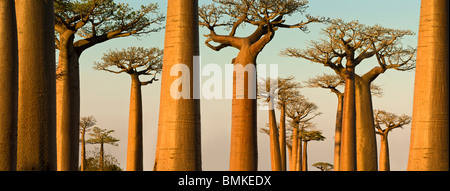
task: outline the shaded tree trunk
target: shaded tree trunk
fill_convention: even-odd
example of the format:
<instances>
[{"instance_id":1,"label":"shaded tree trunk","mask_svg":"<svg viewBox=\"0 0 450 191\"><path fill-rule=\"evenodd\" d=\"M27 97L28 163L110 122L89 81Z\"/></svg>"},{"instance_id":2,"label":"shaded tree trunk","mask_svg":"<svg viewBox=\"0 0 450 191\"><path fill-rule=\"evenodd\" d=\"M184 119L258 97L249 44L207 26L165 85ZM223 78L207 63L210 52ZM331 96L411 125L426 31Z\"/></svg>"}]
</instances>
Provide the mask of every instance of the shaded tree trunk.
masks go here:
<instances>
[{"instance_id":1,"label":"shaded tree trunk","mask_svg":"<svg viewBox=\"0 0 450 191\"><path fill-rule=\"evenodd\" d=\"M287 170L286 163L286 127L285 123L286 119L285 108L285 103L282 103L281 107L280 116L279 136L280 149L281 163L281 171L285 171Z\"/></svg>"},{"instance_id":2,"label":"shaded tree trunk","mask_svg":"<svg viewBox=\"0 0 450 191\"><path fill-rule=\"evenodd\" d=\"M17 161L17 170L30 171L56 170L56 100L55 96L56 92L55 81L55 47L54 14L53 1L40 1L16 0L18 43L19 73L18 112Z\"/></svg>"},{"instance_id":3,"label":"shaded tree trunk","mask_svg":"<svg viewBox=\"0 0 450 191\"><path fill-rule=\"evenodd\" d=\"M387 134L383 134L382 136L381 134L380 149L380 160L379 158L380 169L378 170L383 171L390 171L389 152L388 140L388 136Z\"/></svg>"},{"instance_id":4,"label":"shaded tree trunk","mask_svg":"<svg viewBox=\"0 0 450 191\"><path fill-rule=\"evenodd\" d=\"M411 138L407 170L414 171L449 171L449 129L448 84L449 80L448 35L448 0L422 0L419 33L418 49L415 80L412 124L411 128Z\"/></svg>"},{"instance_id":5,"label":"shaded tree trunk","mask_svg":"<svg viewBox=\"0 0 450 191\"><path fill-rule=\"evenodd\" d=\"M278 137L278 132L276 120L274 104L272 98L269 104L269 118L270 138L270 143L271 159L271 163L272 171L282 171L281 164L280 147Z\"/></svg>"},{"instance_id":6,"label":"shaded tree trunk","mask_svg":"<svg viewBox=\"0 0 450 191\"><path fill-rule=\"evenodd\" d=\"M132 81L131 88L130 102L129 121L128 143L127 154L127 171L143 171L143 129L142 108L142 104L141 83L137 74L132 74L131 77Z\"/></svg>"},{"instance_id":7,"label":"shaded tree trunk","mask_svg":"<svg viewBox=\"0 0 450 191\"><path fill-rule=\"evenodd\" d=\"M16 169L17 130L18 85L18 73L17 30L15 8L14 0L2 0L0 3L0 36L3 38L0 38L0 154L0 171L15 171Z\"/></svg>"},{"instance_id":8,"label":"shaded tree trunk","mask_svg":"<svg viewBox=\"0 0 450 191\"><path fill-rule=\"evenodd\" d=\"M307 145L308 141L303 141L303 147L302 162L302 171L308 171L307 154Z\"/></svg>"},{"instance_id":9,"label":"shaded tree trunk","mask_svg":"<svg viewBox=\"0 0 450 191\"><path fill-rule=\"evenodd\" d=\"M355 76L355 83L356 121L356 141L357 169L359 171L377 171L377 153L376 136L375 132L374 123L372 103L372 97L370 88L371 80L366 80L356 75Z\"/></svg>"},{"instance_id":10,"label":"shaded tree trunk","mask_svg":"<svg viewBox=\"0 0 450 191\"><path fill-rule=\"evenodd\" d=\"M337 93L338 101L338 105L336 115L335 135L334 154L334 171L339 171L340 167L340 156L341 144L341 140L342 120L342 116L343 102L344 94L340 93L338 95Z\"/></svg>"},{"instance_id":11,"label":"shaded tree trunk","mask_svg":"<svg viewBox=\"0 0 450 191\"><path fill-rule=\"evenodd\" d=\"M79 55L75 50L73 46L74 36L73 32L69 31L60 35L59 56L58 65L56 73L56 88L57 112L56 116L57 130L57 171L76 171L78 167L79 137L79 130L80 108L79 101L80 103L79 78Z\"/></svg>"},{"instance_id":12,"label":"shaded tree trunk","mask_svg":"<svg viewBox=\"0 0 450 191\"><path fill-rule=\"evenodd\" d=\"M200 132L201 128L200 119L200 100L192 97L199 92L194 92L193 72L194 66L193 57L199 55L198 40L199 36L198 29L198 0L168 0L167 18L165 42L161 91L157 146L155 159L154 170L161 171L197 171L201 170L201 141ZM175 64L185 64L189 69L190 98L186 98L176 99L172 98L170 91L172 83L179 78L176 76L170 76L170 71Z\"/></svg>"},{"instance_id":13,"label":"shaded tree trunk","mask_svg":"<svg viewBox=\"0 0 450 191\"><path fill-rule=\"evenodd\" d=\"M343 111L342 132L341 142L340 165L340 171L356 171L356 120L355 97L355 70L354 66L350 66L347 63L345 78L345 87Z\"/></svg>"},{"instance_id":14,"label":"shaded tree trunk","mask_svg":"<svg viewBox=\"0 0 450 191\"><path fill-rule=\"evenodd\" d=\"M232 112L232 120L230 156L230 171L256 171L258 166L257 139L257 115L256 108L257 110L256 89L256 70L248 70L248 72L236 72L233 75L233 89ZM235 72L236 71L236 67L241 67L245 68L249 65L253 65L256 69L256 55L252 55L248 48L243 47L234 61ZM254 78L250 83L248 78ZM256 96L252 99L248 96Z\"/></svg>"},{"instance_id":15,"label":"shaded tree trunk","mask_svg":"<svg viewBox=\"0 0 450 191\"><path fill-rule=\"evenodd\" d=\"M86 151L85 132L86 134L85 130L82 130L81 135L81 140L80 138L81 146L81 164L80 169L81 171L85 171L86 165Z\"/></svg>"},{"instance_id":16,"label":"shaded tree trunk","mask_svg":"<svg viewBox=\"0 0 450 191\"><path fill-rule=\"evenodd\" d=\"M100 171L104 171L104 145L103 141L100 145L100 160L99 158L100 162L99 160L100 166L99 164L100 168Z\"/></svg>"}]
</instances>

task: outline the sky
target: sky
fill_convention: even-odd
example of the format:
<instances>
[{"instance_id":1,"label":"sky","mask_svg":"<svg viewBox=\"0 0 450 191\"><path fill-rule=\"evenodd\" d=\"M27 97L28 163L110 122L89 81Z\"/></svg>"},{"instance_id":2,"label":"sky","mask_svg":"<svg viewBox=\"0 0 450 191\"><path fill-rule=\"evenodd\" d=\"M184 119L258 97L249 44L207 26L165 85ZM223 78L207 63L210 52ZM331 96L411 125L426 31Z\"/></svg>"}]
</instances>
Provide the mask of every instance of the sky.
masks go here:
<instances>
[{"instance_id":1,"label":"sky","mask_svg":"<svg viewBox=\"0 0 450 191\"><path fill-rule=\"evenodd\" d=\"M128 74L114 74L93 69L93 63L101 60L102 55L110 49L120 49L132 46L155 47L164 48L164 30L139 37L128 37L111 40L88 49L81 55L80 62L81 94L81 117L92 115L97 119L97 126L101 128L116 130L112 135L121 140L118 147L109 145L105 146L106 152L112 154L118 161L122 169L126 169L126 158L129 104L131 80ZM417 47L417 35L419 23L420 5L420 0L310 0L309 7L306 12L312 15L334 18L340 18L346 21L357 20L361 23L369 25L379 24L388 28L412 30L416 35L405 38L401 42L406 46ZM224 171L229 169L230 136L231 132L231 100L209 100L201 99L202 139L202 169L208 171ZM278 54L282 49L290 47L302 49L306 47L308 41L321 39L320 30L326 26L322 24L310 24L308 34L296 29L280 29L272 40L259 55L257 64L277 64L279 77L295 76L296 81L301 82L324 73L334 74L332 70L319 64L311 63L303 59L283 57ZM324 162L333 163L334 127L337 102L336 96L327 90L307 88L301 88L301 93L317 104L322 115L316 117L313 121L316 125L315 130L321 130L326 139L320 142L309 142L308 147L308 158L309 170L318 170L310 165L317 162ZM412 116L412 110L414 83L414 71L402 72L391 70L381 75L373 82L383 88L383 97L373 97L373 108L385 110L399 115L404 114ZM144 128L144 170L152 170L153 166L156 146L159 110L160 87L160 81L142 88ZM410 136L410 125L406 125L403 129L395 129L389 136L391 170L398 171L406 171ZM213 51L204 45L205 38L203 34L208 34L208 29L200 28L200 53L202 66L209 64L217 64L223 68L237 55L238 51L232 48L226 48L219 52ZM258 133L258 170L265 171L270 170L269 138L266 134ZM117 0L117 2L128 3L137 9L143 4L158 2L161 12L166 14L167 0ZM376 60L372 59L364 62L356 69L357 74L363 74L376 65ZM258 129L264 127L268 120L268 111L258 110ZM295 14L287 19L287 23L293 23L306 19L301 14ZM237 36L244 36L251 32L252 28L248 26L238 31ZM211 0L199 0L199 5L211 3ZM87 150L93 150L94 146L88 145ZM280 112L276 109L277 121ZM379 135L377 141L379 146ZM208 76L202 79L207 80Z\"/></svg>"}]
</instances>

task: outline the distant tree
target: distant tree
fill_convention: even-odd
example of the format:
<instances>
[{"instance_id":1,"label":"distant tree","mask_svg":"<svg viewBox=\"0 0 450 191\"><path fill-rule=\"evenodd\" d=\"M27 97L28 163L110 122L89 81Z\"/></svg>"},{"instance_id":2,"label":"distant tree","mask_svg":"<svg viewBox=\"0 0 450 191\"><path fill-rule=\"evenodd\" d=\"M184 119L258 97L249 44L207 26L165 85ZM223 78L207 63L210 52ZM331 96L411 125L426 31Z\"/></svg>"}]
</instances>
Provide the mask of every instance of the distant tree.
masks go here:
<instances>
[{"instance_id":1,"label":"distant tree","mask_svg":"<svg viewBox=\"0 0 450 191\"><path fill-rule=\"evenodd\" d=\"M85 138L85 133L91 130L91 127L95 126L97 121L96 120L94 116L89 116L85 117L82 117L80 121L80 132L81 136L80 141L82 146L81 149L81 163L80 170L83 171L85 170L86 156L86 152L85 143L86 145Z\"/></svg>"},{"instance_id":2,"label":"distant tree","mask_svg":"<svg viewBox=\"0 0 450 191\"><path fill-rule=\"evenodd\" d=\"M94 127L92 130L92 133L89 133L90 137L91 135L93 137L89 139L85 142L88 144L100 144L99 159L99 163L100 171L103 171L104 169L104 144L109 144L114 146L118 146L117 141L118 143L119 139L117 139L108 134L110 134L114 132L114 130L112 130L102 129L98 127Z\"/></svg>"},{"instance_id":3,"label":"distant tree","mask_svg":"<svg viewBox=\"0 0 450 191\"><path fill-rule=\"evenodd\" d=\"M98 147L97 148L96 146L95 151L89 151L89 154L86 160L86 171L101 171L100 164L100 151ZM122 171L122 170L119 163L115 157L113 155L109 154L105 154L103 159L104 163L103 171Z\"/></svg>"},{"instance_id":4,"label":"distant tree","mask_svg":"<svg viewBox=\"0 0 450 191\"><path fill-rule=\"evenodd\" d=\"M309 141L324 141L325 139L325 137L323 136L321 131L305 131L300 135L302 136L301 139L302 140L304 145L303 146L302 165L302 171L308 171L307 154L307 146Z\"/></svg>"},{"instance_id":5,"label":"distant tree","mask_svg":"<svg viewBox=\"0 0 450 191\"><path fill-rule=\"evenodd\" d=\"M411 117L406 115L399 116L393 113L388 112L381 110L374 110L374 120L375 124L376 134L380 135L381 141L379 163L380 164L379 169L381 171L390 171L389 152L388 139L388 135L393 129L400 128L410 123L411 123Z\"/></svg>"},{"instance_id":6,"label":"distant tree","mask_svg":"<svg viewBox=\"0 0 450 191\"><path fill-rule=\"evenodd\" d=\"M321 33L326 37L316 41L310 41L308 49L300 50L293 48L288 48L283 50L282 54L288 56L302 58L317 63L321 64L334 70L336 74L345 79L345 88L343 112L340 170L348 171L363 170L361 171L373 170L377 170L375 133L373 126L373 116L370 86L371 82L376 79L379 75L390 69L402 71L412 70L415 66L415 57L416 49L411 47L403 47L401 43L401 39L406 36L415 35L411 30L401 30L386 28L379 25L369 26L362 24L357 21L346 22L340 19L333 19L329 24ZM356 67L369 58L376 58L379 65L373 68L368 72L361 76L355 74Z\"/></svg>"},{"instance_id":7,"label":"distant tree","mask_svg":"<svg viewBox=\"0 0 450 191\"><path fill-rule=\"evenodd\" d=\"M333 165L329 163L323 162L316 162L318 163L314 163L313 166L321 170L322 171L332 171L333 169Z\"/></svg>"},{"instance_id":8,"label":"distant tree","mask_svg":"<svg viewBox=\"0 0 450 191\"><path fill-rule=\"evenodd\" d=\"M57 140L60 146L57 148L58 152L58 161L69 161L67 165L59 165L59 170L76 170L78 163L78 147L72 149L69 145L74 143L78 146L78 133L80 114L80 92L79 59L82 53L88 49L96 45L113 39L130 36L137 36L160 31L163 27L160 26L166 18L161 13L157 13L159 8L157 3L151 3L141 6L140 10L135 10L127 4L121 3L115 3L114 0L54 0L55 14L55 26L56 36L55 41L56 47L59 51L59 55L58 64L56 72L57 95L57 127L59 134Z\"/></svg>"},{"instance_id":9,"label":"distant tree","mask_svg":"<svg viewBox=\"0 0 450 191\"><path fill-rule=\"evenodd\" d=\"M105 71L117 74L125 73L130 75L131 79L131 93L130 100L129 123L128 143L127 154L127 171L143 171L143 129L142 106L142 96L141 87L157 81L156 76L162 69L162 61L163 51L157 48L130 47L130 48L120 50L110 51L104 55L101 62L94 62L94 69ZM142 81L139 77L141 76L154 76L150 81Z\"/></svg>"}]
</instances>

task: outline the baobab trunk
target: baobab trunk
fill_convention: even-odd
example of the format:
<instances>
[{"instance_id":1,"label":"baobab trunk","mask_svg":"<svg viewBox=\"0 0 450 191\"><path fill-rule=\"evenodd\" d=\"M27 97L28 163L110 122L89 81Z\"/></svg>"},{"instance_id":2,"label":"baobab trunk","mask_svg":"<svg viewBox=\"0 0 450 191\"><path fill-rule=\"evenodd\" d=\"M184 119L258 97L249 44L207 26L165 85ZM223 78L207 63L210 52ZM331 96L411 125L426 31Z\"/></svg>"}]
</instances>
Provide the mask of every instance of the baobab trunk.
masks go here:
<instances>
[{"instance_id":1,"label":"baobab trunk","mask_svg":"<svg viewBox=\"0 0 450 191\"><path fill-rule=\"evenodd\" d=\"M81 135L82 133L80 141L81 143L81 156L80 171L85 171L86 165L86 151L85 132L86 134L85 130L82 130Z\"/></svg>"},{"instance_id":2,"label":"baobab trunk","mask_svg":"<svg viewBox=\"0 0 450 191\"><path fill-rule=\"evenodd\" d=\"M233 89L232 112L232 120L230 156L230 171L256 171L257 169L258 156L257 149L257 115L256 108L257 110L256 89L256 56L250 54L247 48L243 47L234 61L235 72L233 76ZM246 69L248 70L246 72L242 71Z\"/></svg>"},{"instance_id":3,"label":"baobab trunk","mask_svg":"<svg viewBox=\"0 0 450 191\"><path fill-rule=\"evenodd\" d=\"M270 139L270 143L271 163L272 171L280 171L282 170L281 165L280 146L279 145L277 124L276 121L274 104L272 98L269 102L269 117Z\"/></svg>"},{"instance_id":4,"label":"baobab trunk","mask_svg":"<svg viewBox=\"0 0 450 191\"><path fill-rule=\"evenodd\" d=\"M295 126L293 130L292 141L291 158L291 160L290 171L295 171L297 170L298 152L298 128L296 127Z\"/></svg>"},{"instance_id":5,"label":"baobab trunk","mask_svg":"<svg viewBox=\"0 0 450 191\"><path fill-rule=\"evenodd\" d=\"M334 154L334 171L339 171L340 169L340 158L341 142L341 138L342 122L342 118L343 100L344 96L342 93L338 93L340 94L337 94L338 100L338 104L336 117L335 134Z\"/></svg>"},{"instance_id":6,"label":"baobab trunk","mask_svg":"<svg viewBox=\"0 0 450 191\"><path fill-rule=\"evenodd\" d=\"M137 74L132 74L131 77L132 81L131 88L130 102L129 121L128 143L127 154L127 171L143 171L143 132L142 109L142 104L141 83Z\"/></svg>"},{"instance_id":7,"label":"baobab trunk","mask_svg":"<svg viewBox=\"0 0 450 191\"><path fill-rule=\"evenodd\" d=\"M59 47L60 51L59 56L58 65L56 73L56 98L57 102L56 106L57 112L56 117L57 135L56 139L57 143L57 171L75 171L78 169L79 145L79 113L80 107L79 102L80 98L79 91L79 63L78 61L79 57L73 46L74 34L70 31L60 35L60 43Z\"/></svg>"},{"instance_id":8,"label":"baobab trunk","mask_svg":"<svg viewBox=\"0 0 450 191\"><path fill-rule=\"evenodd\" d=\"M355 82L354 78L355 74L355 68L347 65L346 69L345 80L345 88L344 97L342 129L340 161L340 167L339 167L341 171L356 171L356 121L355 98Z\"/></svg>"},{"instance_id":9,"label":"baobab trunk","mask_svg":"<svg viewBox=\"0 0 450 191\"><path fill-rule=\"evenodd\" d=\"M296 168L295 170L298 171L302 171L302 163L303 165L302 158L303 160L302 155L302 139L299 139L298 137L297 147L297 151L296 151L297 153ZM299 136L301 136L301 132L299 132Z\"/></svg>"},{"instance_id":10,"label":"baobab trunk","mask_svg":"<svg viewBox=\"0 0 450 191\"><path fill-rule=\"evenodd\" d=\"M389 153L388 142L388 138L387 134L383 134L385 135L381 135L380 148L380 157L379 161L380 165L380 171L390 171Z\"/></svg>"},{"instance_id":11,"label":"baobab trunk","mask_svg":"<svg viewBox=\"0 0 450 191\"><path fill-rule=\"evenodd\" d=\"M308 171L307 162L307 145L308 141L304 141L303 143L303 147L302 162L302 171Z\"/></svg>"},{"instance_id":12,"label":"baobab trunk","mask_svg":"<svg viewBox=\"0 0 450 191\"><path fill-rule=\"evenodd\" d=\"M279 135L280 152L281 160L281 171L286 171L287 167L286 166L286 131L285 124L286 119L285 110L285 103L282 103L280 114L280 118Z\"/></svg>"},{"instance_id":13,"label":"baobab trunk","mask_svg":"<svg viewBox=\"0 0 450 191\"><path fill-rule=\"evenodd\" d=\"M372 98L370 87L370 81L364 81L360 76L355 76L355 85L356 119L356 141L357 169L359 171L377 171L377 153L376 136L375 132L374 123L372 103Z\"/></svg>"},{"instance_id":14,"label":"baobab trunk","mask_svg":"<svg viewBox=\"0 0 450 191\"><path fill-rule=\"evenodd\" d=\"M55 96L56 92L55 81L55 48L54 14L53 1L40 1L16 0L17 27L18 37L19 80L18 105L17 170L26 171L31 171L56 170L56 100Z\"/></svg>"},{"instance_id":15,"label":"baobab trunk","mask_svg":"<svg viewBox=\"0 0 450 191\"><path fill-rule=\"evenodd\" d=\"M0 64L0 154L0 171L16 171L16 159L17 157L16 152L17 142L16 138L17 130L17 109L18 93L17 95L18 87L18 64L16 18L14 0L2 0L0 3L0 38Z\"/></svg>"},{"instance_id":16,"label":"baobab trunk","mask_svg":"<svg viewBox=\"0 0 450 191\"><path fill-rule=\"evenodd\" d=\"M449 171L449 129L448 84L449 80L448 35L448 0L422 0L421 7L421 13L419 31L418 50L416 68L412 123L411 128L411 138L407 171Z\"/></svg>"},{"instance_id":17,"label":"baobab trunk","mask_svg":"<svg viewBox=\"0 0 450 191\"><path fill-rule=\"evenodd\" d=\"M200 100L192 97L199 92L194 92L193 72L195 63L193 62L194 56L199 56L198 10L198 0L169 0L168 5L164 53L159 117L158 136L154 168L154 170L161 171L201 171L201 140L200 133L201 129L200 118ZM176 76L171 76L170 73L173 66L181 63L189 69L189 73L184 73L181 75L188 75L189 82L184 82L184 84L189 84L189 98L183 97L177 100L171 96L171 84L180 77ZM182 88L181 85L178 89Z\"/></svg>"}]
</instances>

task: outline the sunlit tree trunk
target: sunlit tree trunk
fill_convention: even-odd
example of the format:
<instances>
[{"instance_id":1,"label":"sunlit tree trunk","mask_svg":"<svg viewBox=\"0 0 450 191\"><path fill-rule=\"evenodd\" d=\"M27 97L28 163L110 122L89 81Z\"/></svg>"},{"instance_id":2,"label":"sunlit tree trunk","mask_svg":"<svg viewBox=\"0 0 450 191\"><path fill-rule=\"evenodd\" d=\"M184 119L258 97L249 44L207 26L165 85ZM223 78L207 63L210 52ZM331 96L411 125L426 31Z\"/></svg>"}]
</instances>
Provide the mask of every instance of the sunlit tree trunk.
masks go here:
<instances>
[{"instance_id":1,"label":"sunlit tree trunk","mask_svg":"<svg viewBox=\"0 0 450 191\"><path fill-rule=\"evenodd\" d=\"M281 161L281 169L282 171L286 171L287 170L286 163L286 123L285 107L285 103L283 103L281 107L280 114L279 136L280 151Z\"/></svg>"},{"instance_id":2,"label":"sunlit tree trunk","mask_svg":"<svg viewBox=\"0 0 450 191\"><path fill-rule=\"evenodd\" d=\"M278 137L278 132L276 120L275 111L273 100L272 98L269 104L269 117L270 139L271 163L272 171L281 171L281 162L280 149Z\"/></svg>"},{"instance_id":3,"label":"sunlit tree trunk","mask_svg":"<svg viewBox=\"0 0 450 191\"><path fill-rule=\"evenodd\" d=\"M143 132L142 109L142 104L141 83L137 74L132 74L131 77L132 81L131 88L130 102L129 121L128 141L127 154L127 171L143 171Z\"/></svg>"},{"instance_id":4,"label":"sunlit tree trunk","mask_svg":"<svg viewBox=\"0 0 450 191\"><path fill-rule=\"evenodd\" d=\"M419 33L418 49L416 69L411 136L408 164L407 170L414 171L449 171L449 128L448 85L449 79L448 40L448 7L449 1L445 0L422 0Z\"/></svg>"},{"instance_id":5,"label":"sunlit tree trunk","mask_svg":"<svg viewBox=\"0 0 450 191\"><path fill-rule=\"evenodd\" d=\"M307 145L308 141L303 141L303 147L302 162L302 171L308 171L307 156Z\"/></svg>"},{"instance_id":6,"label":"sunlit tree trunk","mask_svg":"<svg viewBox=\"0 0 450 191\"><path fill-rule=\"evenodd\" d=\"M340 167L340 156L341 142L341 138L342 120L342 116L343 102L344 94L340 93L338 95L337 93L338 100L338 104L336 117L335 134L334 154L334 171L339 171Z\"/></svg>"},{"instance_id":7,"label":"sunlit tree trunk","mask_svg":"<svg viewBox=\"0 0 450 191\"><path fill-rule=\"evenodd\" d=\"M161 171L197 171L201 170L201 166L200 107L200 100L192 98L195 93L193 91L193 72L194 66L193 57L199 55L198 40L198 0L169 0L168 3L164 55L162 77L160 109L159 116L158 136L154 168L154 170ZM183 64L188 66L190 73L181 75L189 75L189 83L190 97L186 98L176 99L172 98L170 91L172 83L180 77L176 76L170 76L170 71L175 64Z\"/></svg>"},{"instance_id":8,"label":"sunlit tree trunk","mask_svg":"<svg viewBox=\"0 0 450 191\"><path fill-rule=\"evenodd\" d=\"M79 134L79 114L80 109L79 102L80 98L79 91L79 56L73 47L74 35L72 31L68 31L65 33L60 35L60 43L59 48L60 50L56 75L56 87L57 113L56 117L57 129L57 171L76 171L78 167L79 136L73 136Z\"/></svg>"},{"instance_id":9,"label":"sunlit tree trunk","mask_svg":"<svg viewBox=\"0 0 450 191\"><path fill-rule=\"evenodd\" d=\"M377 153L376 136L375 132L374 123L372 103L372 97L370 87L371 81L367 80L363 80L360 76L355 76L355 87L356 123L356 141L357 169L359 171L377 171Z\"/></svg>"},{"instance_id":10,"label":"sunlit tree trunk","mask_svg":"<svg viewBox=\"0 0 450 191\"><path fill-rule=\"evenodd\" d=\"M380 169L378 170L383 171L390 171L389 153L388 138L388 134L383 134L382 136L381 134L380 149L380 157L379 159Z\"/></svg>"},{"instance_id":11,"label":"sunlit tree trunk","mask_svg":"<svg viewBox=\"0 0 450 191\"><path fill-rule=\"evenodd\" d=\"M18 105L17 170L29 171L56 170L56 100L55 96L56 92L55 81L55 47L54 14L53 1L40 1L16 0L17 27L18 37L19 80Z\"/></svg>"},{"instance_id":12,"label":"sunlit tree trunk","mask_svg":"<svg viewBox=\"0 0 450 191\"><path fill-rule=\"evenodd\" d=\"M2 0L0 3L0 36L3 38L0 38L0 171L12 171L16 170L16 160L17 156L16 154L17 142L16 138L17 130L17 121L18 73L17 32L16 22L15 7L14 0Z\"/></svg>"},{"instance_id":13,"label":"sunlit tree trunk","mask_svg":"<svg viewBox=\"0 0 450 191\"><path fill-rule=\"evenodd\" d=\"M347 64L346 70L345 83L345 87L343 111L342 131L341 142L340 165L340 171L356 171L356 120L355 97L355 70L354 66Z\"/></svg>"},{"instance_id":14,"label":"sunlit tree trunk","mask_svg":"<svg viewBox=\"0 0 450 191\"><path fill-rule=\"evenodd\" d=\"M293 130L292 143L291 156L290 171L295 171L297 170L298 148L298 128L296 127L295 126Z\"/></svg>"},{"instance_id":15,"label":"sunlit tree trunk","mask_svg":"<svg viewBox=\"0 0 450 191\"><path fill-rule=\"evenodd\" d=\"M80 171L85 171L86 167L86 151L85 132L86 134L85 130L82 130L81 135L80 141L81 143L81 156Z\"/></svg>"},{"instance_id":16,"label":"sunlit tree trunk","mask_svg":"<svg viewBox=\"0 0 450 191\"><path fill-rule=\"evenodd\" d=\"M256 171L258 166L257 139L257 119L256 115L257 103L256 97L252 99L249 97L252 92L249 88L254 88L253 92L256 96L256 79L254 84L249 84L247 79L256 77L256 70L247 70L250 72L235 72L233 75L233 89L232 112L232 120L230 156L230 171ZM256 66L256 56L252 55L246 48L242 48L234 61L235 67L241 67L246 68L248 65L252 65ZM245 88L242 92L240 88Z\"/></svg>"},{"instance_id":17,"label":"sunlit tree trunk","mask_svg":"<svg viewBox=\"0 0 450 191\"><path fill-rule=\"evenodd\" d=\"M302 139L299 138L297 144L298 145L297 148L297 156L296 167L296 171L302 171L302 166L303 164L302 159L303 161L302 153L303 147L302 143ZM301 132L299 132L299 136L301 136Z\"/></svg>"}]
</instances>

